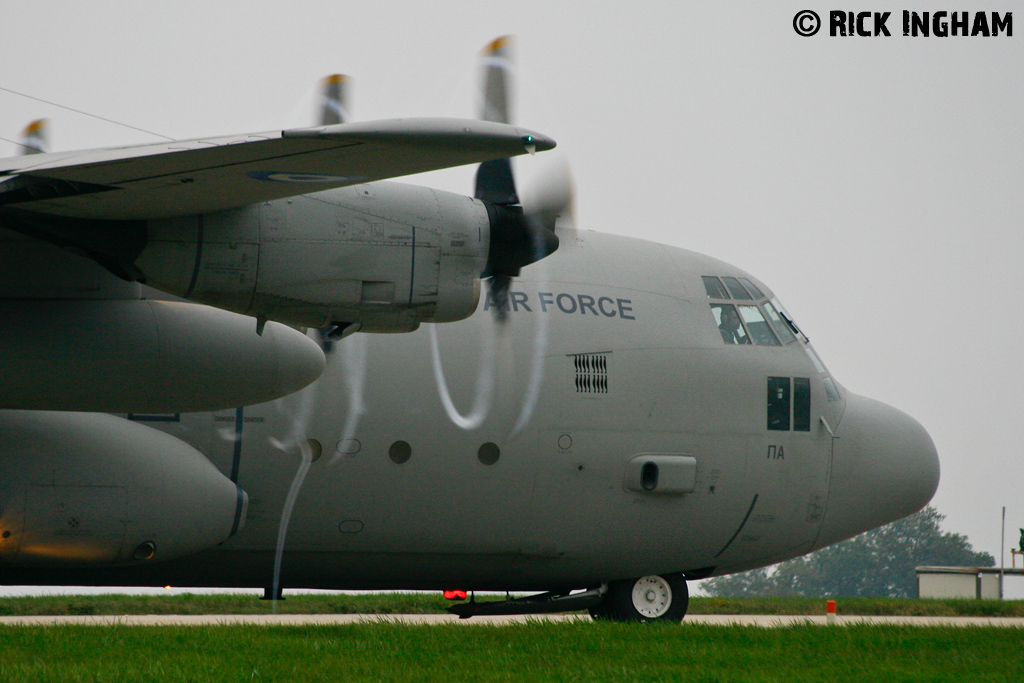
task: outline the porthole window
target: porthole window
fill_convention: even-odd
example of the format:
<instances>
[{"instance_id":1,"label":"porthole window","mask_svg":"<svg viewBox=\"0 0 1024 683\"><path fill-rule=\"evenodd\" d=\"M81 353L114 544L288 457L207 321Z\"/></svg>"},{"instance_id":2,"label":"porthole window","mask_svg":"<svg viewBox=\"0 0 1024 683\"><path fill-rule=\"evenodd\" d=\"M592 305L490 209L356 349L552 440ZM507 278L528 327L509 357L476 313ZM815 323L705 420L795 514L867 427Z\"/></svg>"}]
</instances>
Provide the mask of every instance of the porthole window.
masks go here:
<instances>
[{"instance_id":1,"label":"porthole window","mask_svg":"<svg viewBox=\"0 0 1024 683\"><path fill-rule=\"evenodd\" d=\"M322 456L323 448L321 443L315 439L307 439L307 445L310 451L311 461L317 461Z\"/></svg>"},{"instance_id":2,"label":"porthole window","mask_svg":"<svg viewBox=\"0 0 1024 683\"><path fill-rule=\"evenodd\" d=\"M389 447L389 458L396 464L403 464L409 460L411 456L411 447L409 443L403 440L397 440Z\"/></svg>"},{"instance_id":3,"label":"porthole window","mask_svg":"<svg viewBox=\"0 0 1024 683\"><path fill-rule=\"evenodd\" d=\"M490 441L486 443L482 444L478 450L478 458L481 463L485 465L493 465L500 459L500 450L498 446Z\"/></svg>"}]
</instances>

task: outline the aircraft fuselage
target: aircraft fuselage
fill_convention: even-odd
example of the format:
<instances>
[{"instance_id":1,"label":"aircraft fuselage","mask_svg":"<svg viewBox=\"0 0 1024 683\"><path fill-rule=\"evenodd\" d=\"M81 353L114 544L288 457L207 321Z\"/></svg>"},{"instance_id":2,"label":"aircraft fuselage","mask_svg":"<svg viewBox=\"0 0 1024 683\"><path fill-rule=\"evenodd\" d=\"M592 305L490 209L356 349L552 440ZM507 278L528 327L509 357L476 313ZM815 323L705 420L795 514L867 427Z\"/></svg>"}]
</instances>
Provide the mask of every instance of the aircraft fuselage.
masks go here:
<instances>
[{"instance_id":1,"label":"aircraft fuselage","mask_svg":"<svg viewBox=\"0 0 1024 683\"><path fill-rule=\"evenodd\" d=\"M110 567L43 566L0 560L0 583L89 583L117 585L271 586L282 519L287 521L280 577L282 587L353 589L467 589L522 590L590 587L612 580L656 574L699 578L762 566L802 554L911 513L926 504L938 483L938 464L933 445L920 425L899 411L850 393L832 378L804 336L783 319L770 320L765 304L774 299L766 285L726 263L694 253L630 238L562 230L560 249L512 281L505 324L498 323L486 292L471 318L397 335L354 335L325 345L328 366L318 381L296 394L264 404L210 413L129 415L131 420L166 432L199 450L249 497L242 526L226 542L201 552L161 562L159 542L152 559ZM712 296L703 278L745 278L761 296ZM746 344L727 342L719 318L728 307L744 307ZM285 510L293 486L294 507Z\"/></svg>"}]
</instances>

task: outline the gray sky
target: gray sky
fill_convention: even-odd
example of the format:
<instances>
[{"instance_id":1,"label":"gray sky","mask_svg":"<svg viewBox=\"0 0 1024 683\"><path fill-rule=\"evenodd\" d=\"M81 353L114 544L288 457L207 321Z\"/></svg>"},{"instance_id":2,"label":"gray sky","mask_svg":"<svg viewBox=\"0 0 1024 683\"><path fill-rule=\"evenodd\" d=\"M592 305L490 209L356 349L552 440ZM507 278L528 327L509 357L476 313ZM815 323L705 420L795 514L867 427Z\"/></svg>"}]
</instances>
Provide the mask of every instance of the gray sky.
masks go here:
<instances>
[{"instance_id":1,"label":"gray sky","mask_svg":"<svg viewBox=\"0 0 1024 683\"><path fill-rule=\"evenodd\" d=\"M358 120L407 116L474 116L477 52L498 34L517 34L520 123L554 137L576 176L578 227L635 236L708 253L745 269L771 286L801 324L836 377L850 389L896 405L923 422L937 444L944 472L934 503L947 517L945 529L967 534L976 548L999 556L1000 506L1007 505L1008 548L1024 525L1024 460L1021 444L1024 322L1012 294L1023 290L1024 72L1024 12L1012 38L904 38L900 11L949 8L943 4L859 2L843 9L891 11L889 38L830 38L826 30L808 39L793 32L792 16L809 6L827 18L829 5L797 3L563 2L461 0L349 2L339 1L68 2L0 0L6 18L0 27L7 67L0 86L177 138L238 133L309 124L315 81L334 71L352 75L352 111ZM29 119L50 118L53 150L149 142L159 139L0 91L0 136L14 140ZM470 193L472 170L456 170L421 178L433 187ZM1014 11L1019 1L956 2L956 10ZM544 161L540 156L518 163L526 179ZM14 155L15 147L0 140L0 156Z\"/></svg>"}]
</instances>

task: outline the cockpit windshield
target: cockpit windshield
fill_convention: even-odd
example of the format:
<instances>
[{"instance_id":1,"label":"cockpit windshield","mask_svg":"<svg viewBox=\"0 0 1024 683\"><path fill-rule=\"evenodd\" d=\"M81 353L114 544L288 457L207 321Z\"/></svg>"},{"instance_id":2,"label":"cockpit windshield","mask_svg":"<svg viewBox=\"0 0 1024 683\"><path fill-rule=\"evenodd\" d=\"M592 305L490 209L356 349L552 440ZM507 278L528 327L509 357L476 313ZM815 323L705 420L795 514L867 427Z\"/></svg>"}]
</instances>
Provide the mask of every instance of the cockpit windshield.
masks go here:
<instances>
[{"instance_id":1,"label":"cockpit windshield","mask_svg":"<svg viewBox=\"0 0 1024 683\"><path fill-rule=\"evenodd\" d=\"M735 306L728 304L711 304L711 310L724 342L728 344L751 344L750 338L743 326Z\"/></svg>"},{"instance_id":2,"label":"cockpit windshield","mask_svg":"<svg viewBox=\"0 0 1024 683\"><path fill-rule=\"evenodd\" d=\"M774 328L781 338L785 345L795 340L795 336L787 324L783 319L775 307L772 302L765 302L764 307L765 311Z\"/></svg>"},{"instance_id":3,"label":"cockpit windshield","mask_svg":"<svg viewBox=\"0 0 1024 683\"><path fill-rule=\"evenodd\" d=\"M746 327L757 345L768 345L779 346L780 343L770 328L759 308L753 305L740 305L738 307L742 319Z\"/></svg>"},{"instance_id":4,"label":"cockpit windshield","mask_svg":"<svg viewBox=\"0 0 1024 683\"><path fill-rule=\"evenodd\" d=\"M749 300L754 297L746 290L736 277L723 277L722 279L732 298L742 300Z\"/></svg>"},{"instance_id":5,"label":"cockpit windshield","mask_svg":"<svg viewBox=\"0 0 1024 683\"><path fill-rule=\"evenodd\" d=\"M787 345L795 341L802 333L776 299L768 296L748 278L724 276L701 276L708 298L712 300L753 302L749 303L710 303L711 310L724 342L728 344L754 344L764 346L776 346Z\"/></svg>"},{"instance_id":6,"label":"cockpit windshield","mask_svg":"<svg viewBox=\"0 0 1024 683\"><path fill-rule=\"evenodd\" d=\"M708 297L712 299L729 299L730 297L722 283L717 277L709 276L702 276L702 278Z\"/></svg>"},{"instance_id":7,"label":"cockpit windshield","mask_svg":"<svg viewBox=\"0 0 1024 683\"><path fill-rule=\"evenodd\" d=\"M740 277L703 275L702 280L715 324L725 345L785 347L800 339L803 343L793 348L801 348L810 360L821 381L827 403L835 403L843 400L839 385L830 378L826 369L809 343L808 339L775 297L761 289L748 278ZM790 381L792 380L793 429L797 431L810 431L811 380L807 378L769 377L768 429L790 430ZM785 388L777 387L772 382L784 382ZM778 407L779 416L775 416L773 405Z\"/></svg>"}]
</instances>

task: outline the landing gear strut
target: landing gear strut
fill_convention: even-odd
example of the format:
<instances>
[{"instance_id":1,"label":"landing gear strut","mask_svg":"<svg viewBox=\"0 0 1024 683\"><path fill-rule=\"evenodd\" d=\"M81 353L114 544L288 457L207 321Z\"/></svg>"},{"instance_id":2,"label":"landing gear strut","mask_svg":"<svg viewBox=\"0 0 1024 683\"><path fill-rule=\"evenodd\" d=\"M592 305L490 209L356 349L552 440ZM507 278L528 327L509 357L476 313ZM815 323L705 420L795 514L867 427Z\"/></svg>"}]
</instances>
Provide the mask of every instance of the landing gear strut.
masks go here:
<instances>
[{"instance_id":1,"label":"landing gear strut","mask_svg":"<svg viewBox=\"0 0 1024 683\"><path fill-rule=\"evenodd\" d=\"M687 610L689 597L686 580L680 575L659 576L651 575L636 579L611 582L601 602L588 610L594 619L605 619L615 621L643 622L652 621L681 621Z\"/></svg>"}]
</instances>

